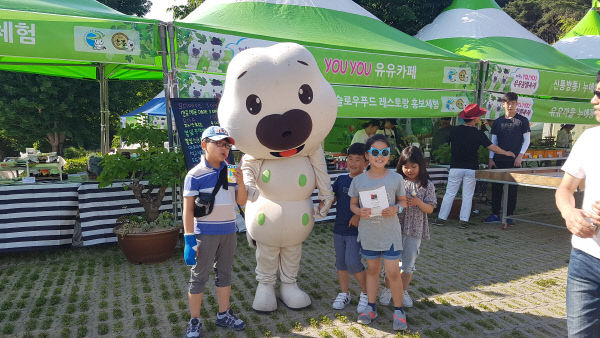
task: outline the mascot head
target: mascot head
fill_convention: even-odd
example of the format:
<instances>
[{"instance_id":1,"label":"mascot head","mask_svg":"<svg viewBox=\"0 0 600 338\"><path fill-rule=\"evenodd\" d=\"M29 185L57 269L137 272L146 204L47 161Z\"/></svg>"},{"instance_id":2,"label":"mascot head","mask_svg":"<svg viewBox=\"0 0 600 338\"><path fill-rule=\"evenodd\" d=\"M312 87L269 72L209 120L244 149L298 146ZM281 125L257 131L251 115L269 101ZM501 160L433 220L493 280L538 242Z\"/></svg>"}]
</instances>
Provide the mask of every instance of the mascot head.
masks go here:
<instances>
[{"instance_id":1,"label":"mascot head","mask_svg":"<svg viewBox=\"0 0 600 338\"><path fill-rule=\"evenodd\" d=\"M253 48L243 51L234 57L228 67L223 94L218 110L219 124L228 130L240 150L260 159L276 159L307 155L317 148L332 128L337 115L337 99L332 87L322 75L312 54L303 46L293 43L282 43L264 48Z\"/></svg>"}]
</instances>

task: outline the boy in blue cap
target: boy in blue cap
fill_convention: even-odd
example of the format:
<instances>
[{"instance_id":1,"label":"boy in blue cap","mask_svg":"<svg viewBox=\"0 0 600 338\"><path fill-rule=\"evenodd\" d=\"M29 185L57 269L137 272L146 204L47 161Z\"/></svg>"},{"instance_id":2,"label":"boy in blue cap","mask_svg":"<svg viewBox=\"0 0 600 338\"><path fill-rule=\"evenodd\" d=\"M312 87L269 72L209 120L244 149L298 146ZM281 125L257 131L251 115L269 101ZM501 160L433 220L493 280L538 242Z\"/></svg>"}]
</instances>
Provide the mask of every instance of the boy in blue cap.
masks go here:
<instances>
[{"instance_id":1,"label":"boy in blue cap","mask_svg":"<svg viewBox=\"0 0 600 338\"><path fill-rule=\"evenodd\" d=\"M234 175L237 183L227 183L226 177L227 169L226 159L234 142L225 129L217 126L211 126L202 133L202 147L204 153L199 164L189 171L185 178L184 187L183 219L185 235L184 259L187 265L192 266L188 296L191 316L187 331L186 337L199 337L202 326L200 316L204 286L208 279L209 273L214 264L216 273L215 280L219 310L215 325L240 330L245 329L245 323L234 315L230 308L231 276L234 253L237 248L235 203L242 205L246 203L247 193L241 171L235 171ZM200 217L194 217L194 205L195 197L200 193L211 194L217 184L222 184L214 199L214 206L210 214Z\"/></svg>"}]
</instances>

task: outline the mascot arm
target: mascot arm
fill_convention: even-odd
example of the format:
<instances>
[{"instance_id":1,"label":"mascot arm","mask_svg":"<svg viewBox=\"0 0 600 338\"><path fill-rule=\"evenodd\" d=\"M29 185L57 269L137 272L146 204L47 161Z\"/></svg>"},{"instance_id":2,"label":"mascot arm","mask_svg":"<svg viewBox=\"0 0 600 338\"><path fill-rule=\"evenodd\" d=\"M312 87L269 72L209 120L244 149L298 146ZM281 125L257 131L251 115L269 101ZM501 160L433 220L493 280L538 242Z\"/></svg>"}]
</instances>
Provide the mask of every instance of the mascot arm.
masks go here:
<instances>
[{"instance_id":1,"label":"mascot arm","mask_svg":"<svg viewBox=\"0 0 600 338\"><path fill-rule=\"evenodd\" d=\"M259 196L259 191L257 186L256 181L259 175L260 168L262 164L262 160L255 158L245 153L241 167L248 196L248 200L252 202L256 201Z\"/></svg>"},{"instance_id":2,"label":"mascot arm","mask_svg":"<svg viewBox=\"0 0 600 338\"><path fill-rule=\"evenodd\" d=\"M328 216L327 215L334 199L334 196L331 185L331 180L327 172L327 168L323 149L320 145L317 150L308 156L315 173L317 187L319 191L318 196L323 203L323 207L318 211L318 215L322 217Z\"/></svg>"}]
</instances>

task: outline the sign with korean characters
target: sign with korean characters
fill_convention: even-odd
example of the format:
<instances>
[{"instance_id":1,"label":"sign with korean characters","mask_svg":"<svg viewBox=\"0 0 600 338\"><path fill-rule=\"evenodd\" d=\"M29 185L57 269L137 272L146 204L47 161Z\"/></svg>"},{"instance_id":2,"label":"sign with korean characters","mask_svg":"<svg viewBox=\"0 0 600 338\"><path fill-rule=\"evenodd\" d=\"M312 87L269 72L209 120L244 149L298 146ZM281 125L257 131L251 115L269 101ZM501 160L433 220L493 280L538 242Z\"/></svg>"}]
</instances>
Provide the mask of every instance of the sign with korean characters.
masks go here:
<instances>
[{"instance_id":1,"label":"sign with korean characters","mask_svg":"<svg viewBox=\"0 0 600 338\"><path fill-rule=\"evenodd\" d=\"M338 117L345 117L400 118L436 117L455 116L467 105L474 102L474 92L463 91L423 90L376 88L372 87L362 87L335 85L333 86L338 102Z\"/></svg>"},{"instance_id":2,"label":"sign with korean characters","mask_svg":"<svg viewBox=\"0 0 600 338\"><path fill-rule=\"evenodd\" d=\"M218 103L217 99L193 99L171 98L171 106L177 130L188 170L192 168L199 163L202 155L201 140L202 132L208 127L212 125L218 125L217 111Z\"/></svg>"},{"instance_id":3,"label":"sign with korean characters","mask_svg":"<svg viewBox=\"0 0 600 338\"><path fill-rule=\"evenodd\" d=\"M563 101L519 96L517 106L516 112L526 117L532 122L558 123L573 124L597 124L595 117L593 107L589 102ZM483 96L482 105L489 112L481 119L496 119L504 114L504 110L502 106L502 94L490 92L485 92Z\"/></svg>"},{"instance_id":4,"label":"sign with korean characters","mask_svg":"<svg viewBox=\"0 0 600 338\"><path fill-rule=\"evenodd\" d=\"M49 16L48 20L32 20L17 12L11 12L11 19L0 19L0 55L65 60L155 65L157 30L156 24L108 21L101 20L84 24L77 18L65 16L58 20L53 16Z\"/></svg>"},{"instance_id":5,"label":"sign with korean characters","mask_svg":"<svg viewBox=\"0 0 600 338\"><path fill-rule=\"evenodd\" d=\"M489 91L502 92L512 91L518 94L571 98L581 98L586 99L591 98L595 85L595 75L586 75L562 73L497 64L489 64L486 80L485 89Z\"/></svg>"},{"instance_id":6,"label":"sign with korean characters","mask_svg":"<svg viewBox=\"0 0 600 338\"><path fill-rule=\"evenodd\" d=\"M474 77L478 72L478 62L470 62L427 59L423 58L349 51L318 47L305 46L313 55L324 77L332 84L341 84L388 87L474 90L476 86L476 81ZM225 74L229 63L235 55L244 50L255 47L267 47L277 42L206 31L195 30L178 27L177 34L178 51L177 68L216 74Z\"/></svg>"},{"instance_id":7,"label":"sign with korean characters","mask_svg":"<svg viewBox=\"0 0 600 338\"><path fill-rule=\"evenodd\" d=\"M338 117L354 117L359 118L378 117L403 118L414 117L432 117L455 116L468 104L474 101L474 91L397 89L387 88L333 85L338 101ZM184 72L178 72L178 77L179 98L218 98L222 96L226 76L213 74Z\"/></svg>"}]
</instances>

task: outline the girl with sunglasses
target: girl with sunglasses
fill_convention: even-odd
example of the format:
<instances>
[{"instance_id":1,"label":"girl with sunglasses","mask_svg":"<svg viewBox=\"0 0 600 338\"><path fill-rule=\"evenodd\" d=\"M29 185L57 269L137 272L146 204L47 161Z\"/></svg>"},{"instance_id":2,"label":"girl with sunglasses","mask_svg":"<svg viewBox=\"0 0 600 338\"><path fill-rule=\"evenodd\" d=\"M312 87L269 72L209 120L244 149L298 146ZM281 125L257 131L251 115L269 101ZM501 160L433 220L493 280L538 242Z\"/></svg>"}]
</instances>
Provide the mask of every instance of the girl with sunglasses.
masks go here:
<instances>
[{"instance_id":1,"label":"girl with sunglasses","mask_svg":"<svg viewBox=\"0 0 600 338\"><path fill-rule=\"evenodd\" d=\"M358 322L362 324L369 324L377 317L376 302L381 263L383 258L386 274L390 282L395 311L393 317L393 330L407 330L406 316L402 307L403 286L399 268L399 259L402 253L402 237L400 224L397 215L407 205L404 187L404 180L400 174L386 169L386 165L390 159L390 144L384 135L376 134L367 140L365 156L370 165L367 171L353 179L348 194L351 198L350 203L350 208L353 213L360 216L358 231L358 240L361 244L361 254L366 260L368 266L366 280L368 300L368 306L359 314ZM384 186L389 206L381 210L381 215L371 217L371 208L364 207L358 192L371 191Z\"/></svg>"}]
</instances>

